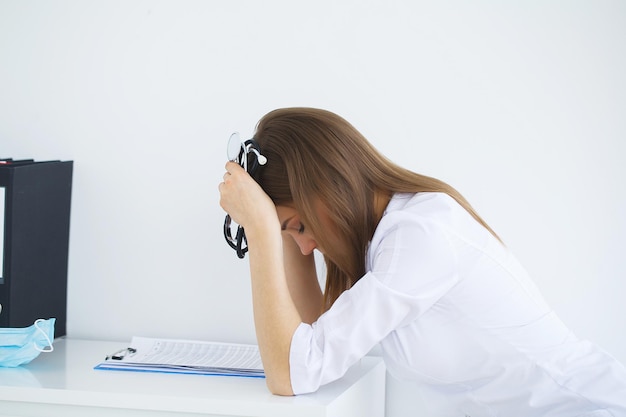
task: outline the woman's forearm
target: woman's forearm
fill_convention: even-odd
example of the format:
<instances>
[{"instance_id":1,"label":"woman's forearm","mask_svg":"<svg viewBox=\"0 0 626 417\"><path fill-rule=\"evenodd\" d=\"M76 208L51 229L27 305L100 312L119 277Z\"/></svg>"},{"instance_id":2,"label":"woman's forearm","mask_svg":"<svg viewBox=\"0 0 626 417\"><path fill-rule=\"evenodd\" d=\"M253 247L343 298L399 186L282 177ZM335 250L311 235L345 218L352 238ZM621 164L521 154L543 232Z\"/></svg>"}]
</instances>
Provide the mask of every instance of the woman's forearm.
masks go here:
<instances>
[{"instance_id":1,"label":"woman's forearm","mask_svg":"<svg viewBox=\"0 0 626 417\"><path fill-rule=\"evenodd\" d=\"M316 321L319 317L322 311L323 303L323 296L317 276L314 255L303 255L295 241L289 236L283 234L283 248L285 272L290 293L303 322L310 324Z\"/></svg>"},{"instance_id":2,"label":"woman's forearm","mask_svg":"<svg viewBox=\"0 0 626 417\"><path fill-rule=\"evenodd\" d=\"M283 244L278 221L247 230L249 250L254 319L257 338L265 372L267 385L272 393L282 395L293 395L290 378L289 355L292 336L302 320L289 291L283 263Z\"/></svg>"}]
</instances>

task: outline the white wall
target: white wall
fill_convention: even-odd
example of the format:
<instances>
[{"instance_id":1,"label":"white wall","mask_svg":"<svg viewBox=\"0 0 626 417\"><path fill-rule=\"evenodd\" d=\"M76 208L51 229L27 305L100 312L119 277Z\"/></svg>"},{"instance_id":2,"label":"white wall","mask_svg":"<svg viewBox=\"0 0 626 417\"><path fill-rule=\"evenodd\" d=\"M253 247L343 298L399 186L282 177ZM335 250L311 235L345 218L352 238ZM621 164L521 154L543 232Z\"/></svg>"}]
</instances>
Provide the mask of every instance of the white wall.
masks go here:
<instances>
[{"instance_id":1,"label":"white wall","mask_svg":"<svg viewBox=\"0 0 626 417\"><path fill-rule=\"evenodd\" d=\"M626 3L619 1L473 2L377 1L224 1L0 0L0 157L75 160L69 276L68 334L72 337L123 340L139 335L254 342L247 263L239 260L222 239L223 211L219 208L217 186L223 174L226 140L233 130L250 136L258 119L272 108L299 105L325 108L345 116L390 158L421 173L439 177L459 188L526 265L555 309L580 336L592 339L626 363L626 255L626 190L623 158L626 129ZM412 416L420 406L407 385L390 381L388 417Z\"/></svg>"}]
</instances>

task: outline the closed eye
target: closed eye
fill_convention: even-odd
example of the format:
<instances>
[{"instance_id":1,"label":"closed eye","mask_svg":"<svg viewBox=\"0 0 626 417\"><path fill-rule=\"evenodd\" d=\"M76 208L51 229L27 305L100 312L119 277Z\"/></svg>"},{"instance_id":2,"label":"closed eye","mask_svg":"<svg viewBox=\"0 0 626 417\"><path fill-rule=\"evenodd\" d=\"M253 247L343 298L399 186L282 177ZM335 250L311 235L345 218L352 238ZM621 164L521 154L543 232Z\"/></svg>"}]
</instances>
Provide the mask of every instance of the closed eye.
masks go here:
<instances>
[{"instance_id":1,"label":"closed eye","mask_svg":"<svg viewBox=\"0 0 626 417\"><path fill-rule=\"evenodd\" d=\"M302 234L305 230L305 226L300 222L299 222L295 216L291 218L284 221L281 226L281 231L284 231L288 229L296 229L298 234Z\"/></svg>"}]
</instances>

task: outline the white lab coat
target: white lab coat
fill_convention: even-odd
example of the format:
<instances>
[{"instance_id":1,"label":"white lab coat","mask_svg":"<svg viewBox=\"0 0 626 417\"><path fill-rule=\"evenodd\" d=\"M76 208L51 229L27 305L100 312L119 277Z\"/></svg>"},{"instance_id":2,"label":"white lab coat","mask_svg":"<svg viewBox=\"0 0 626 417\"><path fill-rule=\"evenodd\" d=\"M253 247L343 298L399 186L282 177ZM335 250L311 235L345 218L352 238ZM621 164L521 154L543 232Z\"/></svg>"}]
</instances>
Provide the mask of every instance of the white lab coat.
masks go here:
<instances>
[{"instance_id":1,"label":"white lab coat","mask_svg":"<svg viewBox=\"0 0 626 417\"><path fill-rule=\"evenodd\" d=\"M291 381L295 394L316 391L319 386L341 377L349 367L379 343L388 369L394 377L414 381L432 407L434 415L447 416L559 417L572 416L626 416L626 371L622 365L595 345L576 338L548 306L525 271L507 249L449 196L439 193L397 194L391 200L369 246L366 262L366 275L340 296L331 308L312 325L301 324L293 336L290 355Z\"/></svg>"}]
</instances>

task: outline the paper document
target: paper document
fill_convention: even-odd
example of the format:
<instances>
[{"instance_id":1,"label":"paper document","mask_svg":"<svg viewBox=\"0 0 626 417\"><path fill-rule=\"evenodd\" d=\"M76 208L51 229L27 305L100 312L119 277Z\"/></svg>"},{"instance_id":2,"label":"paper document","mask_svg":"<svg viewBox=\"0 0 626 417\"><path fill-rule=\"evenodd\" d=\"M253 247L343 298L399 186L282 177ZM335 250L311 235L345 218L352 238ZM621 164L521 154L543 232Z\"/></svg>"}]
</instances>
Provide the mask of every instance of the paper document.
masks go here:
<instances>
[{"instance_id":1,"label":"paper document","mask_svg":"<svg viewBox=\"0 0 626 417\"><path fill-rule=\"evenodd\" d=\"M234 344L211 342L133 337L129 347L107 357L105 361L97 365L94 369L161 372L195 374L258 377L265 377L257 345Z\"/></svg>"}]
</instances>

